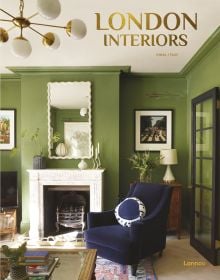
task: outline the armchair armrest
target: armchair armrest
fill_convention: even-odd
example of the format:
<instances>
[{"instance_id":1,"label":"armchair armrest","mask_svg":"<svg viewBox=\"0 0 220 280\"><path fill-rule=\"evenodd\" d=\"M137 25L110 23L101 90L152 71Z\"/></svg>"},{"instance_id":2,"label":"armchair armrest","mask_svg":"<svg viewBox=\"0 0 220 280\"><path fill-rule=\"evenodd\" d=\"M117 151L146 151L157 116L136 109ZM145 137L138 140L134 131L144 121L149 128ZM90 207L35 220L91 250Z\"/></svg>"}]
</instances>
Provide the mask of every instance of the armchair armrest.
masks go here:
<instances>
[{"instance_id":1,"label":"armchair armrest","mask_svg":"<svg viewBox=\"0 0 220 280\"><path fill-rule=\"evenodd\" d=\"M108 210L110 211L96 212L89 212L87 215L87 227L89 228L101 226L111 225L118 224L118 223L115 217L114 210Z\"/></svg>"},{"instance_id":2,"label":"armchair armrest","mask_svg":"<svg viewBox=\"0 0 220 280\"><path fill-rule=\"evenodd\" d=\"M138 221L131 224L130 233L131 240L136 241L134 240L139 240L139 242L142 238L147 239L151 236L155 236L154 234L159 231L159 233L162 233L162 227L159 219L155 216L147 218L146 218L141 221Z\"/></svg>"},{"instance_id":3,"label":"armchair armrest","mask_svg":"<svg viewBox=\"0 0 220 280\"><path fill-rule=\"evenodd\" d=\"M166 235L166 230L167 220L170 202L172 188L168 187L165 194L162 198L153 212L149 215L145 217L140 221L135 222L131 224L130 232L130 236L133 241L137 239L141 240L142 238L151 240L152 236L156 238L155 234L159 237L164 238Z\"/></svg>"}]
</instances>

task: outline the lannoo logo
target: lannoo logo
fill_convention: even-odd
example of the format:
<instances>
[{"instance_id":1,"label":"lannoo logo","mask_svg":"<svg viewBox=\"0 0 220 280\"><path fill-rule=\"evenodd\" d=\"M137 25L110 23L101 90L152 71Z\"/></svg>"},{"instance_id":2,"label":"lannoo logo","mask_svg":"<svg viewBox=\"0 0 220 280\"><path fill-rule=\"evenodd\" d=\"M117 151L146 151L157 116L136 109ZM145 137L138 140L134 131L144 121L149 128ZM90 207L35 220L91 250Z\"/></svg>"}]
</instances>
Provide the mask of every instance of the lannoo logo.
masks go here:
<instances>
[{"instance_id":1,"label":"lannoo logo","mask_svg":"<svg viewBox=\"0 0 220 280\"><path fill-rule=\"evenodd\" d=\"M190 16L186 13L180 13L170 12L163 15L152 12L146 12L135 15L130 12L125 13L115 12L107 16L100 13L95 13L96 19L96 30L104 33L103 36L103 40L104 46L175 46L186 46L188 43L188 39L187 30L191 29L196 30L198 29L198 20L197 13Z\"/></svg>"}]
</instances>

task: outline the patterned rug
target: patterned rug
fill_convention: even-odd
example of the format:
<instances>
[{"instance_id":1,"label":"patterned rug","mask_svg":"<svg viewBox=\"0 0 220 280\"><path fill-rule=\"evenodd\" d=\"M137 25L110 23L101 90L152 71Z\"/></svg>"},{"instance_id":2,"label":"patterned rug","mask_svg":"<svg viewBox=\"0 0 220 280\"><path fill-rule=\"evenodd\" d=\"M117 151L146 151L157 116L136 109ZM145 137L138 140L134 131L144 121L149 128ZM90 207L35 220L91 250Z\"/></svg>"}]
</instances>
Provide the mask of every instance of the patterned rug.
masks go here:
<instances>
[{"instance_id":1,"label":"patterned rug","mask_svg":"<svg viewBox=\"0 0 220 280\"><path fill-rule=\"evenodd\" d=\"M141 261L138 266L136 277L132 276L131 270L131 266L125 265L121 265L99 257L97 257L96 266L95 272L96 280L145 280L157 280L157 278L154 271L152 260L151 258L147 258Z\"/></svg>"}]
</instances>

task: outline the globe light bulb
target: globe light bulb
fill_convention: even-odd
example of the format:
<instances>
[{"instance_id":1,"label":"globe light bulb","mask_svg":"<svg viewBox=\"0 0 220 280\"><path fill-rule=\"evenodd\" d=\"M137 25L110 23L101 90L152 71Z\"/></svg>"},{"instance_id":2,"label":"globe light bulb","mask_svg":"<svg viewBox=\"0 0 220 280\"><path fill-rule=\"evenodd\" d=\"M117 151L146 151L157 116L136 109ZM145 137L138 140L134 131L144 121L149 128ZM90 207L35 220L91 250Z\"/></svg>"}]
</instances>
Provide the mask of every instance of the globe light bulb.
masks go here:
<instances>
[{"instance_id":1,"label":"globe light bulb","mask_svg":"<svg viewBox=\"0 0 220 280\"><path fill-rule=\"evenodd\" d=\"M85 23L81 20L79 19L74 19L68 22L66 27L66 31L68 35L73 37L75 39L81 39L86 36L87 30Z\"/></svg>"},{"instance_id":2,"label":"globe light bulb","mask_svg":"<svg viewBox=\"0 0 220 280\"><path fill-rule=\"evenodd\" d=\"M58 17L61 11L61 6L59 1L57 0L37 0L37 8L40 15L45 18L49 20L54 19Z\"/></svg>"},{"instance_id":3,"label":"globe light bulb","mask_svg":"<svg viewBox=\"0 0 220 280\"><path fill-rule=\"evenodd\" d=\"M32 50L32 48L30 42L26 39L24 37L20 36L13 39L11 49L13 54L18 57L22 58L26 58L31 54Z\"/></svg>"}]
</instances>

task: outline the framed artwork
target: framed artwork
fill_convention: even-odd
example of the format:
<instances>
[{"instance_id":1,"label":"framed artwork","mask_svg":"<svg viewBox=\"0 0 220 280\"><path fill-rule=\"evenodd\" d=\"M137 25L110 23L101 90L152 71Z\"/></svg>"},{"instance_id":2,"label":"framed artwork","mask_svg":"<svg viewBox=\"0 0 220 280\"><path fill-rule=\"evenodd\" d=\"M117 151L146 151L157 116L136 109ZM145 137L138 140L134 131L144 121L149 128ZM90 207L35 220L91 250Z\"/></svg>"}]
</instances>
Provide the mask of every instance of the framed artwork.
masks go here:
<instances>
[{"instance_id":1,"label":"framed artwork","mask_svg":"<svg viewBox=\"0 0 220 280\"><path fill-rule=\"evenodd\" d=\"M15 141L15 132L16 126L15 128L16 122L16 110L14 109L0 109L0 150L12 150L15 146L16 142Z\"/></svg>"},{"instance_id":2,"label":"framed artwork","mask_svg":"<svg viewBox=\"0 0 220 280\"><path fill-rule=\"evenodd\" d=\"M158 151L162 149L172 149L172 116L173 110L135 110L135 151Z\"/></svg>"},{"instance_id":3,"label":"framed artwork","mask_svg":"<svg viewBox=\"0 0 220 280\"><path fill-rule=\"evenodd\" d=\"M67 148L67 156L74 158L84 158L89 157L89 153L90 141L89 137L90 133L90 124L87 122L64 122L64 138L65 144Z\"/></svg>"}]
</instances>

